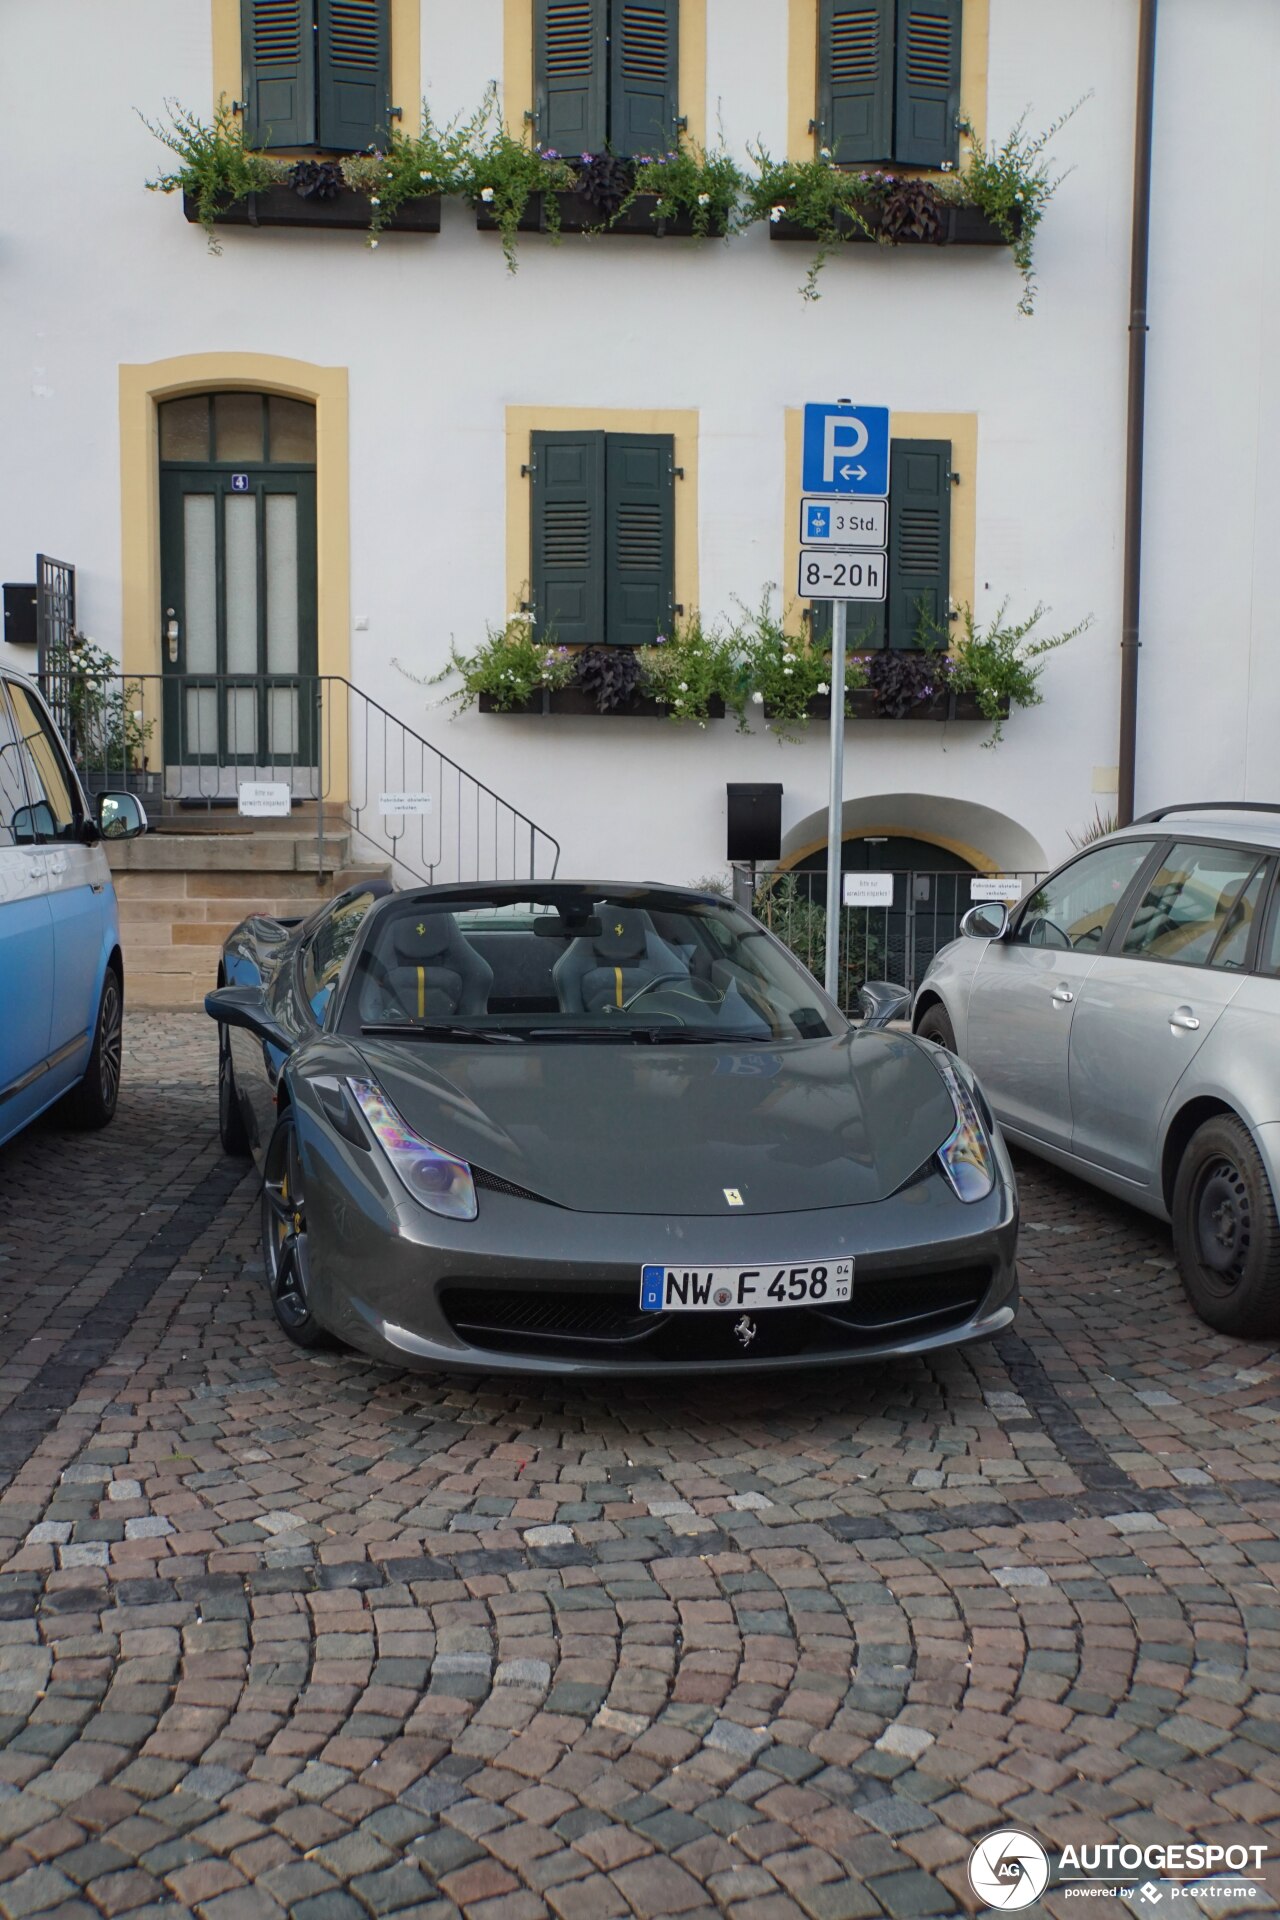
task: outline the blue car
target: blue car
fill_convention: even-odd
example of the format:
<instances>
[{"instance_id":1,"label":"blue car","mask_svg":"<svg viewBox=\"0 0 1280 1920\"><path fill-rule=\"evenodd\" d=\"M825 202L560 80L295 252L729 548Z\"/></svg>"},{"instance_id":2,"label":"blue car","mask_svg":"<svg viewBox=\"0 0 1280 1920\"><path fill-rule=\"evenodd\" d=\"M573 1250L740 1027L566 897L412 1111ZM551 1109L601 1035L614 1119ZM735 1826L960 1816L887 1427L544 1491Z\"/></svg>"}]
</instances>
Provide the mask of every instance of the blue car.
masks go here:
<instances>
[{"instance_id":1,"label":"blue car","mask_svg":"<svg viewBox=\"0 0 1280 1920\"><path fill-rule=\"evenodd\" d=\"M90 808L50 713L35 686L21 676L0 669L0 1144L64 1096L70 1121L86 1128L102 1127L113 1117L119 1092L122 1049L123 967L115 896L103 838L130 838L146 829L146 815L135 795L103 792Z\"/></svg>"}]
</instances>

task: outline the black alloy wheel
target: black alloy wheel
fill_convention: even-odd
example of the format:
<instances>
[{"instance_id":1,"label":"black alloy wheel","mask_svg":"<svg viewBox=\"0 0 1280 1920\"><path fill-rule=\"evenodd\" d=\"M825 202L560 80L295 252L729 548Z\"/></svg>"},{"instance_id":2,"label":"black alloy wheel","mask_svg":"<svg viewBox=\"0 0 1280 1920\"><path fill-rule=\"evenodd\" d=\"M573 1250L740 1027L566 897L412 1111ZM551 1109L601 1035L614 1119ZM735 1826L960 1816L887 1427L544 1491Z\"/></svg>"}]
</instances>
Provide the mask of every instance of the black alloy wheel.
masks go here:
<instances>
[{"instance_id":1,"label":"black alloy wheel","mask_svg":"<svg viewBox=\"0 0 1280 1920\"><path fill-rule=\"evenodd\" d=\"M1218 1115L1197 1129L1182 1157L1175 1184L1172 1211L1175 1252L1187 1292L1199 1316L1219 1331L1240 1337L1272 1339L1280 1329L1280 1222L1266 1170L1248 1129L1232 1115Z\"/></svg>"},{"instance_id":2,"label":"black alloy wheel","mask_svg":"<svg viewBox=\"0 0 1280 1920\"><path fill-rule=\"evenodd\" d=\"M295 1117L287 1108L277 1123L267 1151L262 1200L263 1251L267 1282L275 1317L288 1338L300 1347L314 1348L328 1343L328 1336L311 1312L305 1193Z\"/></svg>"},{"instance_id":3,"label":"black alloy wheel","mask_svg":"<svg viewBox=\"0 0 1280 1920\"><path fill-rule=\"evenodd\" d=\"M223 1149L229 1156L241 1158L250 1156L251 1145L236 1087L228 1027L220 1023L217 1028L218 1044L218 1113L220 1138Z\"/></svg>"},{"instance_id":4,"label":"black alloy wheel","mask_svg":"<svg viewBox=\"0 0 1280 1920\"><path fill-rule=\"evenodd\" d=\"M86 1130L102 1129L111 1121L116 1111L121 1081L123 1042L123 993L119 974L110 966L105 974L91 1050L83 1077L67 1097L67 1110L72 1123Z\"/></svg>"},{"instance_id":5,"label":"black alloy wheel","mask_svg":"<svg viewBox=\"0 0 1280 1920\"><path fill-rule=\"evenodd\" d=\"M955 1033L948 1015L940 1003L934 1003L922 1016L916 1029L917 1034L940 1045L953 1053L956 1049Z\"/></svg>"}]
</instances>

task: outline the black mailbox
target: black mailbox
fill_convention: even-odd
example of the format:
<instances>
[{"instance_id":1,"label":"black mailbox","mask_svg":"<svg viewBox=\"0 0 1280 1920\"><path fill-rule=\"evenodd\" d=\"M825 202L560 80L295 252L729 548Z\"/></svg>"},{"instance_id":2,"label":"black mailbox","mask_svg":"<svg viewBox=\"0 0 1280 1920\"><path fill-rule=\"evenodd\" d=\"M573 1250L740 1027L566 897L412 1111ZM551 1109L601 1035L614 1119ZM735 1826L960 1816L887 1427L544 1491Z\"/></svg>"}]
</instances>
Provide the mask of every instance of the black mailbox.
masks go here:
<instances>
[{"instance_id":1,"label":"black mailbox","mask_svg":"<svg viewBox=\"0 0 1280 1920\"><path fill-rule=\"evenodd\" d=\"M781 857L781 805L783 788L780 783L748 784L727 782L727 858L729 862L756 865L776 861Z\"/></svg>"},{"instance_id":2,"label":"black mailbox","mask_svg":"<svg viewBox=\"0 0 1280 1920\"><path fill-rule=\"evenodd\" d=\"M3 583L3 638L8 644L35 647L37 643L36 609L37 605L37 588L35 583L11 583Z\"/></svg>"}]
</instances>

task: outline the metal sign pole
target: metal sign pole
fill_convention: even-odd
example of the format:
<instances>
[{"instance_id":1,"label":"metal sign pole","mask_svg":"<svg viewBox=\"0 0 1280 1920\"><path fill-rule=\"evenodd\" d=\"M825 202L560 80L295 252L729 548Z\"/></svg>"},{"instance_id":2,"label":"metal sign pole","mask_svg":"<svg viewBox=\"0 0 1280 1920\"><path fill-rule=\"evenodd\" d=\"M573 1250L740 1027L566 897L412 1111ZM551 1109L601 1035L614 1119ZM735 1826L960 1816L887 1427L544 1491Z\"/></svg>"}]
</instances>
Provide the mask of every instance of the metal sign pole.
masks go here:
<instances>
[{"instance_id":1,"label":"metal sign pole","mask_svg":"<svg viewBox=\"0 0 1280 1920\"><path fill-rule=\"evenodd\" d=\"M832 602L832 635L830 745L830 787L828 833L825 955L825 990L838 1004L842 891L842 843L847 607L847 601L838 598Z\"/></svg>"}]
</instances>

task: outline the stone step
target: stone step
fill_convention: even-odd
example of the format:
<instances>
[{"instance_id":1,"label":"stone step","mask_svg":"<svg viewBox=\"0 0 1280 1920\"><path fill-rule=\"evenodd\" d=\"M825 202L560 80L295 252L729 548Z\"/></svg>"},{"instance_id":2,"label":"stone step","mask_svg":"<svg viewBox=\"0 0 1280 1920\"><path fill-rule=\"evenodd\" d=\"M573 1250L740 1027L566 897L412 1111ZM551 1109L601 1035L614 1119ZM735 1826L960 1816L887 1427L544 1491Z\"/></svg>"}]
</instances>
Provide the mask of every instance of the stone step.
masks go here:
<instances>
[{"instance_id":1,"label":"stone step","mask_svg":"<svg viewBox=\"0 0 1280 1920\"><path fill-rule=\"evenodd\" d=\"M123 874L189 871L210 874L270 873L333 874L348 866L349 836L341 832L327 833L320 844L314 835L243 833L207 834L146 834L135 840L106 845L113 873Z\"/></svg>"}]
</instances>

